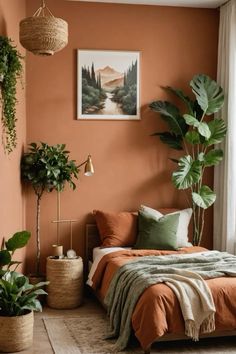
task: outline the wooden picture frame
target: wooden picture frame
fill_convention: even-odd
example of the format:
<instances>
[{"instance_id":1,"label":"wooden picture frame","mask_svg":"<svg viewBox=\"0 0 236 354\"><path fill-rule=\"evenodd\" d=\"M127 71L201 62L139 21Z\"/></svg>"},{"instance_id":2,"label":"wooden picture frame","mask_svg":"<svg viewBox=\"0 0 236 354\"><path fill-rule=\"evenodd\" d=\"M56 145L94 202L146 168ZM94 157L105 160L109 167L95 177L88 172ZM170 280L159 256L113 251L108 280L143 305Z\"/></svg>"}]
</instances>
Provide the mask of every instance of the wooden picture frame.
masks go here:
<instances>
[{"instance_id":1,"label":"wooden picture frame","mask_svg":"<svg viewBox=\"0 0 236 354\"><path fill-rule=\"evenodd\" d=\"M140 51L124 51L102 50L82 50L78 49L78 54L77 61L78 65L77 69L78 75L77 81L78 85L77 98L77 119L81 119L86 120L90 119L117 120L140 120Z\"/></svg>"}]
</instances>

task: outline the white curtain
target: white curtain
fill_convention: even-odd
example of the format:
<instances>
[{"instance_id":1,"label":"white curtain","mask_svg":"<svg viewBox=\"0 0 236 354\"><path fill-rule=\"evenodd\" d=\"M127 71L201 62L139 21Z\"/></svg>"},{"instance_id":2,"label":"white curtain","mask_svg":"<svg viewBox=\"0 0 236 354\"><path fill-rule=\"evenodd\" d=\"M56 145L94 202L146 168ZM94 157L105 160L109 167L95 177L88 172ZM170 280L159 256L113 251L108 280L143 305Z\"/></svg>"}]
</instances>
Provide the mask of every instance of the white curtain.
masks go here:
<instances>
[{"instance_id":1,"label":"white curtain","mask_svg":"<svg viewBox=\"0 0 236 354\"><path fill-rule=\"evenodd\" d=\"M214 189L217 195L216 202L214 206L214 248L222 251L226 251L231 253L236 254L236 0L231 0L220 8L220 14L219 40L218 53L218 65L217 82L223 87L225 94L225 103L220 115L225 121L228 127L226 138L220 147L224 150L224 158L220 165L215 168L214 181Z\"/></svg>"}]
</instances>

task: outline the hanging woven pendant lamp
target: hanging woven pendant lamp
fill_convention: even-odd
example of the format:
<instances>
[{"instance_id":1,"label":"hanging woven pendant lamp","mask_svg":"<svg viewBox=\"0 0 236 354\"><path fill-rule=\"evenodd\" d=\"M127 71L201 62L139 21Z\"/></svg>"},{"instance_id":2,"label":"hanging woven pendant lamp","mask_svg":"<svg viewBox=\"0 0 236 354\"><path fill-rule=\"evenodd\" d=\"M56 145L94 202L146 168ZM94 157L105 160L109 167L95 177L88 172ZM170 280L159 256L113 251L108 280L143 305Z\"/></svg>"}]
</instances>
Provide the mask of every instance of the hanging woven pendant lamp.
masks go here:
<instances>
[{"instance_id":1,"label":"hanging woven pendant lamp","mask_svg":"<svg viewBox=\"0 0 236 354\"><path fill-rule=\"evenodd\" d=\"M44 0L42 0L42 3L39 9L35 12L33 16L21 20L20 25L20 42L22 46L36 55L50 56L64 48L68 42L68 26L67 22L60 18L55 18L46 5Z\"/></svg>"}]
</instances>

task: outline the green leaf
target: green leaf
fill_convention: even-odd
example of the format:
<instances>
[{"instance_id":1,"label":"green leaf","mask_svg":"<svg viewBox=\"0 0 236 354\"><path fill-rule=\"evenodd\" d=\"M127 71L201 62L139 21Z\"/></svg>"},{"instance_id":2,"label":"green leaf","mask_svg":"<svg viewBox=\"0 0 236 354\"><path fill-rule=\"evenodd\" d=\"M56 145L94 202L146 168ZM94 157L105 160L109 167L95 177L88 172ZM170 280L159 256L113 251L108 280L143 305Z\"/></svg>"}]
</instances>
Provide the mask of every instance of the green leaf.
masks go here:
<instances>
[{"instance_id":1,"label":"green leaf","mask_svg":"<svg viewBox=\"0 0 236 354\"><path fill-rule=\"evenodd\" d=\"M177 189L186 189L190 187L194 184L198 182L201 176L201 174L202 170L200 161L196 160L193 160L191 156L189 155L188 155L181 158L180 159L178 164L179 166L177 171L173 173L172 178L172 180Z\"/></svg>"},{"instance_id":2,"label":"green leaf","mask_svg":"<svg viewBox=\"0 0 236 354\"><path fill-rule=\"evenodd\" d=\"M0 316L17 316L25 313L25 310L41 311L41 305L37 299L38 295L46 294L44 290L40 288L48 283L44 282L39 283L35 286L29 284L29 281L27 277L19 273L15 272L10 272L8 271L3 274L2 278L0 278Z\"/></svg>"},{"instance_id":3,"label":"green leaf","mask_svg":"<svg viewBox=\"0 0 236 354\"><path fill-rule=\"evenodd\" d=\"M208 146L220 143L224 138L226 134L227 130L227 128L224 121L221 119L213 119L213 120L208 123L208 124L211 134L209 138L205 143Z\"/></svg>"},{"instance_id":4,"label":"green leaf","mask_svg":"<svg viewBox=\"0 0 236 354\"><path fill-rule=\"evenodd\" d=\"M52 169L52 172L55 178L57 178L59 176L60 172L60 170L58 169Z\"/></svg>"},{"instance_id":5,"label":"green leaf","mask_svg":"<svg viewBox=\"0 0 236 354\"><path fill-rule=\"evenodd\" d=\"M47 295L47 292L42 289L39 289L34 291L34 295L38 295L36 296L41 295Z\"/></svg>"},{"instance_id":6,"label":"green leaf","mask_svg":"<svg viewBox=\"0 0 236 354\"><path fill-rule=\"evenodd\" d=\"M15 281L16 286L19 288L20 288L24 287L27 282L27 278L25 276L22 276L18 277Z\"/></svg>"},{"instance_id":7,"label":"green leaf","mask_svg":"<svg viewBox=\"0 0 236 354\"><path fill-rule=\"evenodd\" d=\"M210 207L215 201L216 199L216 195L208 186L204 185L203 185L198 193L193 192L192 195L193 202L198 206L204 209L206 209Z\"/></svg>"},{"instance_id":8,"label":"green leaf","mask_svg":"<svg viewBox=\"0 0 236 354\"><path fill-rule=\"evenodd\" d=\"M219 149L212 149L205 155L204 160L204 165L208 167L217 165L223 158L223 150Z\"/></svg>"},{"instance_id":9,"label":"green leaf","mask_svg":"<svg viewBox=\"0 0 236 354\"><path fill-rule=\"evenodd\" d=\"M223 89L213 80L208 76L206 75L200 74L194 76L190 83L192 90L196 97L198 103L206 115L210 115L219 111L222 107L224 102L224 98Z\"/></svg>"},{"instance_id":10,"label":"green leaf","mask_svg":"<svg viewBox=\"0 0 236 354\"><path fill-rule=\"evenodd\" d=\"M168 132L162 132L158 133L158 132L151 135L153 136L159 136L161 141L166 144L170 146L172 148L176 150L182 150L182 136L176 136L175 134Z\"/></svg>"},{"instance_id":11,"label":"green leaf","mask_svg":"<svg viewBox=\"0 0 236 354\"><path fill-rule=\"evenodd\" d=\"M23 310L27 310L39 312L42 312L42 307L39 301L35 299L31 302L28 302L27 305L23 306L22 308Z\"/></svg>"},{"instance_id":12,"label":"green leaf","mask_svg":"<svg viewBox=\"0 0 236 354\"><path fill-rule=\"evenodd\" d=\"M180 114L179 109L174 105L166 101L156 101L151 103L149 107L154 111L161 114L162 119L167 122L168 125L171 132L178 136L184 136L188 129L188 127L185 122L183 118Z\"/></svg>"},{"instance_id":13,"label":"green leaf","mask_svg":"<svg viewBox=\"0 0 236 354\"><path fill-rule=\"evenodd\" d=\"M13 253L16 249L24 247L27 243L31 235L30 232L26 231L16 232L7 242L6 240L6 247L8 251L13 251Z\"/></svg>"},{"instance_id":14,"label":"green leaf","mask_svg":"<svg viewBox=\"0 0 236 354\"><path fill-rule=\"evenodd\" d=\"M199 134L207 139L209 139L211 135L211 132L209 128L207 123L205 122L200 122L198 128L198 130Z\"/></svg>"},{"instance_id":15,"label":"green leaf","mask_svg":"<svg viewBox=\"0 0 236 354\"><path fill-rule=\"evenodd\" d=\"M190 125L191 126L198 127L200 123L194 116L188 114L184 114L183 117L185 120L186 124Z\"/></svg>"},{"instance_id":16,"label":"green leaf","mask_svg":"<svg viewBox=\"0 0 236 354\"><path fill-rule=\"evenodd\" d=\"M185 136L186 141L191 144L199 144L201 143L200 136L198 132L194 130L190 130L192 131L187 132Z\"/></svg>"},{"instance_id":17,"label":"green leaf","mask_svg":"<svg viewBox=\"0 0 236 354\"><path fill-rule=\"evenodd\" d=\"M34 285L33 288L36 289L37 289L44 286L48 285L50 282L48 281L42 281L44 282L40 282Z\"/></svg>"},{"instance_id":18,"label":"green leaf","mask_svg":"<svg viewBox=\"0 0 236 354\"><path fill-rule=\"evenodd\" d=\"M176 89L169 86L165 87L162 88L170 92L182 100L186 105L191 115L192 114L193 116L194 112L194 102L186 95L180 89Z\"/></svg>"},{"instance_id":19,"label":"green leaf","mask_svg":"<svg viewBox=\"0 0 236 354\"><path fill-rule=\"evenodd\" d=\"M30 146L34 149L38 148L37 147L37 144L33 142L34 143L30 143L29 146Z\"/></svg>"},{"instance_id":20,"label":"green leaf","mask_svg":"<svg viewBox=\"0 0 236 354\"><path fill-rule=\"evenodd\" d=\"M0 253L0 267L7 265L11 262L11 256L9 252L10 251L5 250L1 250Z\"/></svg>"},{"instance_id":21,"label":"green leaf","mask_svg":"<svg viewBox=\"0 0 236 354\"><path fill-rule=\"evenodd\" d=\"M204 162L205 155L203 152L199 153L198 158L198 159L200 162Z\"/></svg>"}]
</instances>

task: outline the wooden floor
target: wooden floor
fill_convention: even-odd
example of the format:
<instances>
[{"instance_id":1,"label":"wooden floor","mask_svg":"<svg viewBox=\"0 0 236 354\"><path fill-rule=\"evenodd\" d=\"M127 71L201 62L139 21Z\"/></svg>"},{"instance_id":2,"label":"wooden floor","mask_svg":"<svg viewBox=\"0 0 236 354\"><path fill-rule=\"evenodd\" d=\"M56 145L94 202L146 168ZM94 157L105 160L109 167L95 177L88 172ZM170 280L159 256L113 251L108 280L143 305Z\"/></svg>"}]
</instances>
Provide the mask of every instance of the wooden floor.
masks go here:
<instances>
[{"instance_id":1,"label":"wooden floor","mask_svg":"<svg viewBox=\"0 0 236 354\"><path fill-rule=\"evenodd\" d=\"M33 347L28 350L21 352L23 354L52 354L54 353L51 347L42 319L46 317L73 317L80 316L80 314L91 314L104 312L103 308L100 305L95 299L85 299L84 304L77 309L71 310L56 310L45 307L42 313L36 313L35 317L34 340ZM222 338L201 339L199 342L195 343L191 341L181 341L156 343L152 349L151 354L166 353L166 354L175 353L212 353L217 354L232 353L236 354L236 337L224 337Z\"/></svg>"}]
</instances>

